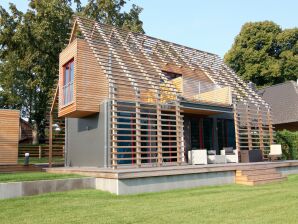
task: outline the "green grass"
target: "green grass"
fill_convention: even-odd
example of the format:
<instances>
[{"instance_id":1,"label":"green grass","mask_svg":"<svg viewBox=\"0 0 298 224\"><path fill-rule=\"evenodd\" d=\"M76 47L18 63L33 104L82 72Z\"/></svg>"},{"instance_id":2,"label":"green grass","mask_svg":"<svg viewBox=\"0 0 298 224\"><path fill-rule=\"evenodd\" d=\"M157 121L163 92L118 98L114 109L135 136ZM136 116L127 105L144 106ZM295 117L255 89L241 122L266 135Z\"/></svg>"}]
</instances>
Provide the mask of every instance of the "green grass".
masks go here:
<instances>
[{"instance_id":1,"label":"green grass","mask_svg":"<svg viewBox=\"0 0 298 224\"><path fill-rule=\"evenodd\" d=\"M34 157L30 157L29 162L31 164L46 163L48 163L48 159L47 157L45 158L39 158L41 159ZM52 159L53 163L64 163L64 158L62 157L53 157ZM24 164L24 158L19 158L18 160L18 164Z\"/></svg>"},{"instance_id":2,"label":"green grass","mask_svg":"<svg viewBox=\"0 0 298 224\"><path fill-rule=\"evenodd\" d=\"M130 196L117 196L107 193L95 190L82 190L28 197L0 201L0 217L1 223L94 223L150 223L154 224L165 223L177 224L186 223L221 223L225 224L240 223L254 224L265 223L275 224L280 223L297 223L298 217L298 175L289 176L289 180L281 183L253 187L236 185L197 188L188 190L178 190L159 193L145 194Z\"/></svg>"},{"instance_id":3,"label":"green grass","mask_svg":"<svg viewBox=\"0 0 298 224\"><path fill-rule=\"evenodd\" d=\"M19 172L21 173L16 173L0 174L0 183L3 182L18 182L25 181L44 180L61 179L70 178L81 177L81 176L73 174L57 174L41 172L23 172L25 173Z\"/></svg>"}]
</instances>

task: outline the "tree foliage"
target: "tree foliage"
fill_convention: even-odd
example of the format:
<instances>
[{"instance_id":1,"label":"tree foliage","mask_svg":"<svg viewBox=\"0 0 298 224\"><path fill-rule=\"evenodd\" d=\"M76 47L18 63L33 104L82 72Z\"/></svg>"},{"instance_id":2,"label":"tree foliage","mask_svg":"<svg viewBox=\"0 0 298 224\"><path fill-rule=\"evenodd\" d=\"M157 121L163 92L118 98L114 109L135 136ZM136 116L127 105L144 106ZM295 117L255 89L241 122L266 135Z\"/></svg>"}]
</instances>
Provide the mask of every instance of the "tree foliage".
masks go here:
<instances>
[{"instance_id":1,"label":"tree foliage","mask_svg":"<svg viewBox=\"0 0 298 224\"><path fill-rule=\"evenodd\" d=\"M225 62L236 71L236 73L244 79L244 80L251 81L258 86L263 86L275 84L283 82L287 80L294 80L298 78L298 28L288 29L282 30L275 22L266 21L264 22L251 22L244 24L240 32L236 37L231 49L226 54L224 58Z\"/></svg>"},{"instance_id":2,"label":"tree foliage","mask_svg":"<svg viewBox=\"0 0 298 224\"><path fill-rule=\"evenodd\" d=\"M284 131L277 131L276 134L276 141L277 143L282 145L283 154L284 158L289 160L298 159L298 132L293 132L286 130L282 130Z\"/></svg>"},{"instance_id":3,"label":"tree foliage","mask_svg":"<svg viewBox=\"0 0 298 224\"><path fill-rule=\"evenodd\" d=\"M62 50L69 36L71 21L73 15L82 15L96 20L103 23L110 24L137 32L143 32L142 23L139 18L142 9L137 6L133 5L129 12L122 11L126 3L124 0L89 0L84 7L79 0L30 0L27 12L20 12L14 4L10 4L10 13L0 6L0 108L10 108L21 109L23 117L28 117L30 124L35 123L40 135L44 135L45 122L47 107L58 76L58 68L59 54ZM72 10L73 6L76 6L76 11Z\"/></svg>"}]
</instances>

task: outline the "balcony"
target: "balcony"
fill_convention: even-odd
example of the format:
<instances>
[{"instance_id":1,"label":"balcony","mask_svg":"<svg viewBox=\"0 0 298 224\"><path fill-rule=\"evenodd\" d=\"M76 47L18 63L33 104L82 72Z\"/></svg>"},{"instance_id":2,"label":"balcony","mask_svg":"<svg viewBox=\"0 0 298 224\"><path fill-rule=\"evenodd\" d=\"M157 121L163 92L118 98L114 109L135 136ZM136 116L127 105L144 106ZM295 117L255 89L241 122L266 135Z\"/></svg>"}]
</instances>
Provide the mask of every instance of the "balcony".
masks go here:
<instances>
[{"instance_id":1,"label":"balcony","mask_svg":"<svg viewBox=\"0 0 298 224\"><path fill-rule=\"evenodd\" d=\"M180 92L182 96L186 101L202 103L219 105L226 106L230 106L232 103L232 96L231 87L228 86L224 87L220 87L210 82L196 80L185 78L179 77L171 80L171 81L175 88Z\"/></svg>"}]
</instances>

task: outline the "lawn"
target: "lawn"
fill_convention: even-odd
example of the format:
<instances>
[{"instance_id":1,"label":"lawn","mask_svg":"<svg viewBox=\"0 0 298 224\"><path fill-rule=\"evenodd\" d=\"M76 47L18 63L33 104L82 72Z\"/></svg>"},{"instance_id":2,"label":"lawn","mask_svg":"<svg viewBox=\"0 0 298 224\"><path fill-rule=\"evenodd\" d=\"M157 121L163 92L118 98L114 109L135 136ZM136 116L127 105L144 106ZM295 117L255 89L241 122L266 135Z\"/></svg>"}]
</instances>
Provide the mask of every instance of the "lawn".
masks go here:
<instances>
[{"instance_id":1,"label":"lawn","mask_svg":"<svg viewBox=\"0 0 298 224\"><path fill-rule=\"evenodd\" d=\"M118 223L150 223L154 224L163 223L225 223L268 223L272 224L279 223L297 223L298 217L298 175L289 176L289 180L282 183L273 184L255 187L235 185L231 185L212 187L205 187L186 190L180 190L157 193L145 194L130 196L116 196L108 193L95 190L81 190L59 193L53 193L44 195L5 200L0 201L0 217L1 223Z\"/></svg>"},{"instance_id":2,"label":"lawn","mask_svg":"<svg viewBox=\"0 0 298 224\"><path fill-rule=\"evenodd\" d=\"M81 177L81 176L73 174L57 174L42 172L29 172L24 173L20 172L21 173L16 173L0 174L0 183L3 182L14 182L25 181L44 180L61 179L70 178Z\"/></svg>"}]
</instances>

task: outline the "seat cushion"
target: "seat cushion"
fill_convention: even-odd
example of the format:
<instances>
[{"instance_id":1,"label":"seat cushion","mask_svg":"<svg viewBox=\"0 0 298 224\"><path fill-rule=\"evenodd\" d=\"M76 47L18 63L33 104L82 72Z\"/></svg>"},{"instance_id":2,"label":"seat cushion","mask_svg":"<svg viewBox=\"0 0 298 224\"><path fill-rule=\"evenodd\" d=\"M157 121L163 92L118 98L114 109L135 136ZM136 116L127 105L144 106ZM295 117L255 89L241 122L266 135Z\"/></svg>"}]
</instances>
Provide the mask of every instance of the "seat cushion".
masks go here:
<instances>
[{"instance_id":1,"label":"seat cushion","mask_svg":"<svg viewBox=\"0 0 298 224\"><path fill-rule=\"evenodd\" d=\"M233 152L233 147L227 147L223 148L225 151L225 155L235 155L234 150Z\"/></svg>"},{"instance_id":2,"label":"seat cushion","mask_svg":"<svg viewBox=\"0 0 298 224\"><path fill-rule=\"evenodd\" d=\"M216 155L216 150L208 150L207 153L209 155Z\"/></svg>"}]
</instances>

